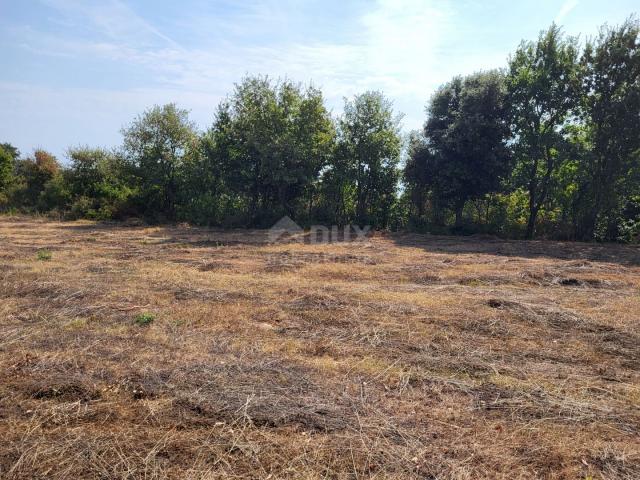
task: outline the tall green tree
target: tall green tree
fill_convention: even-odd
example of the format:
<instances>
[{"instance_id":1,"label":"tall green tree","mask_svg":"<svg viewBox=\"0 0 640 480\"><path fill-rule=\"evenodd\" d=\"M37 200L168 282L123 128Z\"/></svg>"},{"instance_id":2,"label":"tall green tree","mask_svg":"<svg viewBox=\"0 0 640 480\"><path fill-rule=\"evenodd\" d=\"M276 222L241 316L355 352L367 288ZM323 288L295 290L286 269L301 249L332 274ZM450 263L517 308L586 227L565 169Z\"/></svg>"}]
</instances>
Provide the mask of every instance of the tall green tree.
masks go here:
<instances>
[{"instance_id":1,"label":"tall green tree","mask_svg":"<svg viewBox=\"0 0 640 480\"><path fill-rule=\"evenodd\" d=\"M640 195L640 24L637 19L631 18L616 28L603 26L598 37L587 42L581 61L585 73L583 88L583 103L586 127L591 145L591 153L584 158L588 177L582 197L583 214L580 222L578 236L583 239L592 239L596 234L601 238L611 240L617 239L621 212L632 195Z\"/></svg>"},{"instance_id":2,"label":"tall green tree","mask_svg":"<svg viewBox=\"0 0 640 480\"><path fill-rule=\"evenodd\" d=\"M328 163L334 144L334 127L319 90L309 87L304 90L298 85L288 81L273 82L266 77L248 77L236 86L234 93L220 106L210 136L212 143L209 152L219 164L222 180L226 188L239 194L247 200L247 211L250 221L255 224L270 224L275 218L286 214L298 218L307 210L307 205L313 195L316 178L323 167Z\"/></svg>"},{"instance_id":3,"label":"tall green tree","mask_svg":"<svg viewBox=\"0 0 640 480\"><path fill-rule=\"evenodd\" d=\"M393 205L396 200L396 191L399 178L398 166L402 144L399 125L401 117L394 114L391 101L387 99L379 92L367 92L345 101L344 114L338 123L338 142L336 155L329 170L324 177L324 181L330 191L339 196L331 200L340 205L344 212L344 220L380 227L387 227Z\"/></svg>"},{"instance_id":4,"label":"tall green tree","mask_svg":"<svg viewBox=\"0 0 640 480\"><path fill-rule=\"evenodd\" d=\"M426 212L426 203L431 189L433 176L430 174L433 170L434 156L423 133L418 131L410 132L406 162L402 174L402 179L410 204L411 209L410 214L414 219L423 220Z\"/></svg>"},{"instance_id":5,"label":"tall green tree","mask_svg":"<svg viewBox=\"0 0 640 480\"><path fill-rule=\"evenodd\" d=\"M426 173L433 195L439 206L451 208L455 213L456 225L461 226L463 209L467 201L481 198L500 189L502 181L510 171L511 157L507 144L510 132L507 114L505 81L502 73L498 71L476 73L467 77L457 77L440 88L433 96L427 109L428 119L424 128L424 135L427 141L426 147L431 153L431 160L427 165L429 169ZM417 156L426 156L426 152L414 151Z\"/></svg>"},{"instance_id":6,"label":"tall green tree","mask_svg":"<svg viewBox=\"0 0 640 480\"><path fill-rule=\"evenodd\" d=\"M4 145L0 145L0 195L6 195L6 192L10 184L13 175L14 163L14 157L11 151L5 149Z\"/></svg>"},{"instance_id":7,"label":"tall green tree","mask_svg":"<svg viewBox=\"0 0 640 480\"><path fill-rule=\"evenodd\" d=\"M187 158L184 165L180 193L178 218L184 220L203 225L218 225L223 223L225 212L223 207L225 194L221 180L221 162L214 137L209 131L198 138L192 155Z\"/></svg>"},{"instance_id":8,"label":"tall green tree","mask_svg":"<svg viewBox=\"0 0 640 480\"><path fill-rule=\"evenodd\" d=\"M161 106L155 106L145 112L122 131L124 138L124 150L127 160L133 168L139 181L140 207L146 215L158 218L175 219L179 193L180 177L186 158L192 151L197 141L197 135L194 123L189 120L187 110L179 109L174 103Z\"/></svg>"},{"instance_id":9,"label":"tall green tree","mask_svg":"<svg viewBox=\"0 0 640 480\"><path fill-rule=\"evenodd\" d=\"M523 42L510 60L507 81L511 120L514 137L514 148L517 160L515 182L527 190L529 211L526 232L526 238L533 238L538 215L548 198L554 174L565 157L566 144L563 130L571 121L576 112L579 103L581 77L578 62L578 47L576 39L564 36L558 26L553 25L546 31L542 32L536 42Z\"/></svg>"},{"instance_id":10,"label":"tall green tree","mask_svg":"<svg viewBox=\"0 0 640 480\"><path fill-rule=\"evenodd\" d=\"M14 191L19 188L19 186L16 181L15 171L19 160L20 154L19 150L9 143L2 143L0 146L0 207L8 206L15 206Z\"/></svg>"}]
</instances>

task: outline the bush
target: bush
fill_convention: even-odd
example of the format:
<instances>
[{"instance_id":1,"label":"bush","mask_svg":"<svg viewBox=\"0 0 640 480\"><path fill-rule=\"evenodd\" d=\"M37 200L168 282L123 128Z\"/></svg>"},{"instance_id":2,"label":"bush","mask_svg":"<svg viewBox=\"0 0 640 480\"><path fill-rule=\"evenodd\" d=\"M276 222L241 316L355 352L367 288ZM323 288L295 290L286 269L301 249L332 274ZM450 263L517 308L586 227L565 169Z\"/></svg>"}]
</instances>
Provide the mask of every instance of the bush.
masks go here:
<instances>
[{"instance_id":1,"label":"bush","mask_svg":"<svg viewBox=\"0 0 640 480\"><path fill-rule=\"evenodd\" d=\"M618 238L621 241L627 243L640 243L640 218L636 219L631 219L623 222L620 228L620 234Z\"/></svg>"},{"instance_id":2,"label":"bush","mask_svg":"<svg viewBox=\"0 0 640 480\"><path fill-rule=\"evenodd\" d=\"M48 261L52 259L52 254L49 250L45 249L44 249L37 251L37 259L41 261Z\"/></svg>"},{"instance_id":3,"label":"bush","mask_svg":"<svg viewBox=\"0 0 640 480\"><path fill-rule=\"evenodd\" d=\"M146 312L139 314L135 317L134 322L139 326L146 326L152 324L155 319L155 315L151 313L147 312Z\"/></svg>"},{"instance_id":4,"label":"bush","mask_svg":"<svg viewBox=\"0 0 640 480\"><path fill-rule=\"evenodd\" d=\"M44 184L44 187L39 196L37 206L40 211L48 211L56 209L62 211L68 207L71 197L62 174L57 174Z\"/></svg>"}]
</instances>

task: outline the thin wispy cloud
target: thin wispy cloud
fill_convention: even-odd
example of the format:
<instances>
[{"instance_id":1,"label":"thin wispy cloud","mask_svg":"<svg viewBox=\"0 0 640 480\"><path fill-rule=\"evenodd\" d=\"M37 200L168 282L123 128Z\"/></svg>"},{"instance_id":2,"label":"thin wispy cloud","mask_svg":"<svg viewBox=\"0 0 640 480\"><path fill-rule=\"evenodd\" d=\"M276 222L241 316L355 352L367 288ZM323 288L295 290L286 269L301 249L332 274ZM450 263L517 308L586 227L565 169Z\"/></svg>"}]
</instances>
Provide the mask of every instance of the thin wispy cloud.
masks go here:
<instances>
[{"instance_id":1,"label":"thin wispy cloud","mask_svg":"<svg viewBox=\"0 0 640 480\"><path fill-rule=\"evenodd\" d=\"M419 128L424 120L424 106L434 89L455 75L504 66L508 55L523 38L533 38L554 19L559 23L577 17L591 1L594 20L580 18L594 29L605 20L594 6L596 0L567 0L559 10L556 0L540 0L527 6L515 6L505 0L496 0L495 4L470 0L385 0L344 2L340 0L249 0L245 2L190 0L168 3L143 0L133 3L117 0L89 2L78 0L42 0L34 7L12 4L13 11L0 17L0 47L9 67L0 73L0 101L14 109L0 119L0 141L15 141L23 150L53 139L49 147L58 153L71 143L117 144L120 127L151 103L176 102L192 111L193 119L204 129L211 123L216 104L247 74L263 74L321 86L329 107L338 115L345 97L367 90L381 90L394 101L396 109L405 114L405 130ZM513 24L531 15L538 16L524 28ZM95 112L96 97L103 112ZM40 101L37 108L33 101L34 95ZM35 129L30 126L39 122L41 128ZM512 12L514 17L497 15ZM60 119L49 125L50 118ZM632 0L609 0L624 3Z\"/></svg>"},{"instance_id":2,"label":"thin wispy cloud","mask_svg":"<svg viewBox=\"0 0 640 480\"><path fill-rule=\"evenodd\" d=\"M34 35L30 32L24 32L26 48L41 54L97 58L148 70L153 79L152 87L223 94L231 89L233 84L248 73L257 73L307 82L312 81L323 88L331 105L338 108L343 98L364 90L377 89L399 99L422 96L420 103L424 103L436 73L444 69L437 53L446 45L454 11L448 2L427 2L419 0L379 1L353 20L354 31L347 40L339 43L329 39L305 43L278 38L271 43L254 42L245 36L254 22L267 20L279 24L277 13L265 14L262 3L251 4L240 11L209 18L205 26L212 31L227 31L227 37L195 48L184 48L118 1L105 2L99 5L87 6L75 0L46 0L46 4L77 25L89 23L101 40L77 42L74 38L49 34ZM305 29L305 24L290 28ZM296 39L296 31L290 32Z\"/></svg>"},{"instance_id":3,"label":"thin wispy cloud","mask_svg":"<svg viewBox=\"0 0 640 480\"><path fill-rule=\"evenodd\" d=\"M579 0L566 0L562 6L554 21L558 24L561 24L565 19L579 4Z\"/></svg>"},{"instance_id":4,"label":"thin wispy cloud","mask_svg":"<svg viewBox=\"0 0 640 480\"><path fill-rule=\"evenodd\" d=\"M133 11L134 10L119 0L105 0L97 2L88 2L80 0L43 0L44 4L55 9L61 14L66 16L68 20L81 20L74 25L79 26L88 24L94 27L96 31L114 40L130 40L135 39L139 42L148 42L152 39L161 41L176 48L178 44L168 36L160 31Z\"/></svg>"},{"instance_id":5,"label":"thin wispy cloud","mask_svg":"<svg viewBox=\"0 0 640 480\"><path fill-rule=\"evenodd\" d=\"M231 76L235 81L247 71L308 80L311 74L318 83L336 85L342 94L350 92L355 87L375 88L391 92L422 92L426 75L432 75L438 65L437 50L446 43L452 10L448 2L440 2L437 9L432 2L416 0L380 1L354 21L354 33L348 41L339 43L328 40L305 43L275 41L271 44L258 43L242 37L251 30L251 23L265 19L249 8L237 14L209 18L207 29L229 31L229 24L235 25L235 34L217 43L213 42L197 48L183 48L149 23L144 21L120 2L112 1L90 7L80 7L81 3L74 0L47 0L48 4L63 14L71 16L79 23L90 22L105 40L94 42L77 42L72 38L57 38L51 35L29 35L28 45L32 50L53 55L83 55L127 62L150 69L160 76L155 78L171 86L200 89ZM149 36L166 41L154 45L149 40ZM253 8L262 11L257 3Z\"/></svg>"}]
</instances>

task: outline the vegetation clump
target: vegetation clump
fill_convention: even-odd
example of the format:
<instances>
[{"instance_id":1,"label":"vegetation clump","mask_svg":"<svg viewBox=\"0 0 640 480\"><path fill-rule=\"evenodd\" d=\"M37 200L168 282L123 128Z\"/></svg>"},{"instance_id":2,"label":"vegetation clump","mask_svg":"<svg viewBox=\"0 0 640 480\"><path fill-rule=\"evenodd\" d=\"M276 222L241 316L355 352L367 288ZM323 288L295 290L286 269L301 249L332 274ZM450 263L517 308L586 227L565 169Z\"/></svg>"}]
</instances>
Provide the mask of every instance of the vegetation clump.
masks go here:
<instances>
[{"instance_id":1,"label":"vegetation clump","mask_svg":"<svg viewBox=\"0 0 640 480\"><path fill-rule=\"evenodd\" d=\"M139 314L135 317L134 321L136 325L141 326L147 326L154 322L154 321L156 317L153 313L145 312L140 314Z\"/></svg>"},{"instance_id":2,"label":"vegetation clump","mask_svg":"<svg viewBox=\"0 0 640 480\"><path fill-rule=\"evenodd\" d=\"M37 251L37 259L41 261L48 261L52 259L52 252L46 249L42 249Z\"/></svg>"}]
</instances>

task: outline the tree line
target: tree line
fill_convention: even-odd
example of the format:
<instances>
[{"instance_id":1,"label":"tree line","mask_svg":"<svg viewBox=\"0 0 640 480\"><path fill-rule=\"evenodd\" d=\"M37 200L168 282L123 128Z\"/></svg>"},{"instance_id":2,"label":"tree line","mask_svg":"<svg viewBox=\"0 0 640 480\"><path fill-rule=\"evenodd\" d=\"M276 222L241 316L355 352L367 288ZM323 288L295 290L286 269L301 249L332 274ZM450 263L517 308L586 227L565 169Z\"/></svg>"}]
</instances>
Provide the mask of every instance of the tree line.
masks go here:
<instances>
[{"instance_id":1,"label":"tree line","mask_svg":"<svg viewBox=\"0 0 640 480\"><path fill-rule=\"evenodd\" d=\"M186 221L202 225L267 227L286 214L301 224L369 225L381 229L408 229L441 233L490 233L510 237L637 242L640 231L640 22L632 16L619 27L602 26L599 35L581 44L577 38L567 36L554 24L534 41L523 41L509 59L507 67L454 78L439 88L427 103L425 127L404 137L400 128L401 116L395 113L391 102L381 92L366 92L345 100L344 112L335 119L326 108L320 89L260 76L244 78L217 108L212 127L201 133L189 119L188 112L172 104L150 108L122 129L122 146L111 150L86 147L69 148L66 167L44 149L23 157L10 143L0 144L0 208L5 211L58 212L68 218L115 219L141 215L151 221Z\"/></svg>"}]
</instances>

